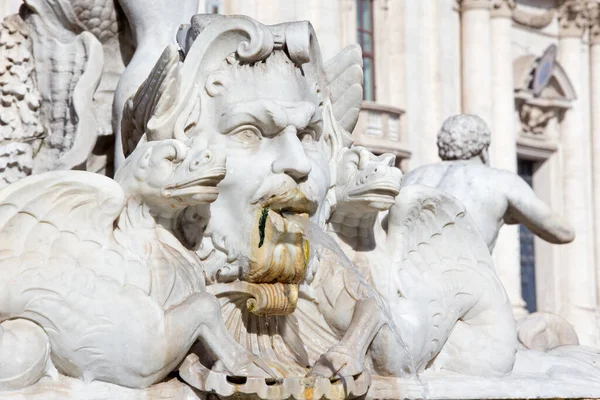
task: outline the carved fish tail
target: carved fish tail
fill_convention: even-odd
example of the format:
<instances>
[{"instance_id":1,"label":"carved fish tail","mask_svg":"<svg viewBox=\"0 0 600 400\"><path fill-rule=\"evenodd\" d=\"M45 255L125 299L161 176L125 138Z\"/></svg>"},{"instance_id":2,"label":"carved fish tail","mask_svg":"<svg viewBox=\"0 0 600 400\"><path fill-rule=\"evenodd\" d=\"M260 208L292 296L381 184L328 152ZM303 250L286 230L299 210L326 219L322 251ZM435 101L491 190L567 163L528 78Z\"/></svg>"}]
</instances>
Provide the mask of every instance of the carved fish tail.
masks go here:
<instances>
[{"instance_id":1,"label":"carved fish tail","mask_svg":"<svg viewBox=\"0 0 600 400\"><path fill-rule=\"evenodd\" d=\"M44 330L33 322L23 319L14 319L0 323L0 392L21 389L34 384L44 376L51 364L50 357L50 345L49 340Z\"/></svg>"}]
</instances>

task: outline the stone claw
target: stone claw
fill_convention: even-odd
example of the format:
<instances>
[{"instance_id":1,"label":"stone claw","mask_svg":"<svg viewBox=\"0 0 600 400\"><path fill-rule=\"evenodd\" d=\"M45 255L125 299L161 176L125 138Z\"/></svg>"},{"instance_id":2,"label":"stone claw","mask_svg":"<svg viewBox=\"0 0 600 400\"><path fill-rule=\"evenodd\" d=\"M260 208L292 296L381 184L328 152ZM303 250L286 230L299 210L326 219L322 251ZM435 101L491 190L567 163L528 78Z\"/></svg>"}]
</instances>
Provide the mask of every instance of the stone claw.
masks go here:
<instances>
[{"instance_id":1,"label":"stone claw","mask_svg":"<svg viewBox=\"0 0 600 400\"><path fill-rule=\"evenodd\" d=\"M356 376L363 372L364 368L364 362L352 355L352 351L345 346L340 344L338 344L329 349L326 353L322 354L308 374L308 376L324 377L330 379L338 379L347 376Z\"/></svg>"}]
</instances>

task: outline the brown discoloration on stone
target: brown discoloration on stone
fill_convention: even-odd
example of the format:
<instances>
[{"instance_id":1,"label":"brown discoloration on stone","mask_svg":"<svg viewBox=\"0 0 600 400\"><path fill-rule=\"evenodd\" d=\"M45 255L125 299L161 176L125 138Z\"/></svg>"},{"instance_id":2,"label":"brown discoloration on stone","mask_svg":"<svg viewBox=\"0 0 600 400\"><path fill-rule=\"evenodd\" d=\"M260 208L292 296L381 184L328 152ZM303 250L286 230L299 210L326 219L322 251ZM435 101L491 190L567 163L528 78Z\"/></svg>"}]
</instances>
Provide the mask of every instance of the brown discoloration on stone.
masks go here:
<instances>
[{"instance_id":1,"label":"brown discoloration on stone","mask_svg":"<svg viewBox=\"0 0 600 400\"><path fill-rule=\"evenodd\" d=\"M298 284L286 284L276 283L274 284L251 284L251 293L253 297L247 301L248 310L255 315L288 315L295 311L298 298Z\"/></svg>"},{"instance_id":2,"label":"brown discoloration on stone","mask_svg":"<svg viewBox=\"0 0 600 400\"><path fill-rule=\"evenodd\" d=\"M252 242L252 253L249 260L250 269L244 280L254 283L276 283L297 284L304 278L307 263L305 247L303 236L299 226L290 221L283 216L286 212L308 218L309 213L314 211L312 204L300 191L296 190L274 198L258 210L255 216L255 224L256 228L253 233ZM269 206L268 214L264 226L264 239L261 244L260 220L263 208Z\"/></svg>"}]
</instances>

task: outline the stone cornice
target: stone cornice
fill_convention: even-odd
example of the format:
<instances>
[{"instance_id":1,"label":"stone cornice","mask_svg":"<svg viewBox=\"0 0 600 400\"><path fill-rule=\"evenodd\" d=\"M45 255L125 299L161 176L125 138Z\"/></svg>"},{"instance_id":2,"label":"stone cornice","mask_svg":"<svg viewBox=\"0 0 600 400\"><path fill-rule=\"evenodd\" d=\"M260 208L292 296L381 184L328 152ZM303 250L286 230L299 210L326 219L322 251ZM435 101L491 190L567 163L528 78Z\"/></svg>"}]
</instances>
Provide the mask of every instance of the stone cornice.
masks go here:
<instances>
[{"instance_id":1,"label":"stone cornice","mask_svg":"<svg viewBox=\"0 0 600 400\"><path fill-rule=\"evenodd\" d=\"M461 12L474 9L491 9L492 3L491 5L491 0L458 0Z\"/></svg>"},{"instance_id":2,"label":"stone cornice","mask_svg":"<svg viewBox=\"0 0 600 400\"><path fill-rule=\"evenodd\" d=\"M508 18L512 17L513 10L515 9L515 0L492 0L492 5L491 14L492 18L501 17Z\"/></svg>"},{"instance_id":3,"label":"stone cornice","mask_svg":"<svg viewBox=\"0 0 600 400\"><path fill-rule=\"evenodd\" d=\"M586 0L562 0L558 9L559 35L562 37L581 37L585 31L588 24L588 5Z\"/></svg>"}]
</instances>

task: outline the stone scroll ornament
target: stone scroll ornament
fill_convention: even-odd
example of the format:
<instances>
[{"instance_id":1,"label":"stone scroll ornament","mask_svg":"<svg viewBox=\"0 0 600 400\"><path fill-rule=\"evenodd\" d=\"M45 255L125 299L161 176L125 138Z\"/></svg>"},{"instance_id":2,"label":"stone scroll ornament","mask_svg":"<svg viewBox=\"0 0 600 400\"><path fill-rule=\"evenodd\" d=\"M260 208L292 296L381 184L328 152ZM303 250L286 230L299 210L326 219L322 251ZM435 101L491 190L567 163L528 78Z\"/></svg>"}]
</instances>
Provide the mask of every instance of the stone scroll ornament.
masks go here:
<instances>
[{"instance_id":1,"label":"stone scroll ornament","mask_svg":"<svg viewBox=\"0 0 600 400\"><path fill-rule=\"evenodd\" d=\"M549 382L551 389L575 374L587 395L599 387L598 372L588 365L594 353L552 349L553 353L518 351L517 332L509 302L493 266L489 250L462 203L438 190L421 186L400 187L401 176L390 155L375 156L366 149L353 146L351 136L362 102L362 61L359 47L348 47L327 64L322 63L317 39L309 22L297 22L266 26L244 16L196 15L177 35L179 45L167 46L146 80L126 103L121 128L125 161L113 180L83 172L53 172L24 179L0 192L0 391L0 399L22 396L47 398L59 392L66 398L166 398L240 397L270 399L423 398L423 386L439 383L447 389L461 382L478 382L496 389L497 398L512 395L500 386L506 382ZM567 359L568 371L552 368ZM414 373L422 376L415 395Z\"/></svg>"}]
</instances>

